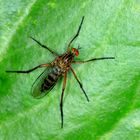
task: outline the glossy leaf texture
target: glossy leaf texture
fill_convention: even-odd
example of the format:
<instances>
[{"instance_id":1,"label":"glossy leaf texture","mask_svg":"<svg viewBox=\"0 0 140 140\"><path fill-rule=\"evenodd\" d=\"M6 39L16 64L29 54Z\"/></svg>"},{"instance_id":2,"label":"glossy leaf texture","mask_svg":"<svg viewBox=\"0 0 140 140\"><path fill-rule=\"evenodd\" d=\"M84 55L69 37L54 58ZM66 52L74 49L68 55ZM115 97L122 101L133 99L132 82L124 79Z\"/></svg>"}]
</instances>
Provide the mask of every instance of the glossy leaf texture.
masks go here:
<instances>
[{"instance_id":1,"label":"glossy leaf texture","mask_svg":"<svg viewBox=\"0 0 140 140\"><path fill-rule=\"evenodd\" d=\"M68 0L70 1L63 0L59 1L55 0L33 0L29 1L16 0L12 1L6 0L0 0L0 140L25 140L29 139L36 140L40 139L55 140L89 140L93 139L106 140L136 140L140 139L140 0L134 0ZM6 73L5 70L26 70L43 63L47 63L53 61L54 57L46 50L38 46L34 41L29 38L31 36L35 38L60 54L66 51L67 44L76 31L83 15L85 19L79 36L72 45L77 49L78 45L82 48L79 55L75 60L85 60L96 57L115 56L115 60L109 60L97 61L79 65L73 65L74 70L81 81L91 101L88 103L72 74L68 73L68 78L64 101L64 128L60 129L60 112L59 105L63 79L61 79L50 93L42 99L34 99L31 95L31 87L34 81L43 70L43 68L35 71L30 74L14 74Z\"/></svg>"}]
</instances>

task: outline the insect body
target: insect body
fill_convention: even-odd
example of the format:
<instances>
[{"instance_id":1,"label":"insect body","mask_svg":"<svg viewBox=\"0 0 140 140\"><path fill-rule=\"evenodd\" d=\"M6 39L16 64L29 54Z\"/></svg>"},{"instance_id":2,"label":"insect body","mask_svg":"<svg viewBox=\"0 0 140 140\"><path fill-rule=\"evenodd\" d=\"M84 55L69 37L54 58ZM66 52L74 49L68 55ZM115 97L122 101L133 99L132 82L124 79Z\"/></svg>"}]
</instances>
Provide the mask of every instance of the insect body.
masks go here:
<instances>
[{"instance_id":1,"label":"insect body","mask_svg":"<svg viewBox=\"0 0 140 140\"><path fill-rule=\"evenodd\" d=\"M48 73L43 74L45 73L43 72L42 74L44 75L41 75L33 85L32 91L32 95L37 98L39 98L43 96L54 87L56 83L60 77L65 76L65 73L70 69L70 65L73 61L74 60L75 52L77 55L78 51L76 48L72 48L72 50L70 51L68 51L60 56L59 56L50 64L51 70L50 69L49 73L48 70L47 68L47 71L46 70L44 71Z\"/></svg>"},{"instance_id":2,"label":"insect body","mask_svg":"<svg viewBox=\"0 0 140 140\"><path fill-rule=\"evenodd\" d=\"M32 37L30 38L32 39L36 42L42 47L48 50L49 51L56 57L54 61L51 62L53 63L42 64L35 67L29 70L23 71L7 71L5 72L20 73L29 73L37 69L38 68L47 67L43 72L35 81L32 86L32 95L36 98L40 98L44 96L51 91L59 79L60 77L64 77L62 90L60 102L61 121L61 127L63 127L63 101L64 93L66 85L67 77L67 72L70 71L72 72L79 85L87 100L88 102L89 100L89 99L84 89L82 84L79 80L71 65L72 64L80 64L92 61L99 60L110 59L114 59L114 57L108 57L94 58L84 61L75 61L75 57L79 55L79 46L76 50L76 48L71 48L71 45L73 41L77 38L80 32L84 19L84 17L83 16L77 32L74 36L70 41L68 45L67 50L64 54L60 55L59 55L55 52L46 46L41 44L41 43Z\"/></svg>"}]
</instances>

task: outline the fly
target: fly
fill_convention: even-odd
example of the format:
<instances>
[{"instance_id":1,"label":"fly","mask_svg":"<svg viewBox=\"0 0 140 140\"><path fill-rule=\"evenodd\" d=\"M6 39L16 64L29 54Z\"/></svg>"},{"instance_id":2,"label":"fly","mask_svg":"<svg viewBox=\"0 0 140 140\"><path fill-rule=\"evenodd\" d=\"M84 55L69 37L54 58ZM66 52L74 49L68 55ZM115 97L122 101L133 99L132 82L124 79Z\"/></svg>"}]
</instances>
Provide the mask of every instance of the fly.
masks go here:
<instances>
[{"instance_id":1,"label":"fly","mask_svg":"<svg viewBox=\"0 0 140 140\"><path fill-rule=\"evenodd\" d=\"M39 68L46 67L46 68L43 72L35 81L32 86L32 96L36 98L40 98L44 96L51 91L56 84L59 79L59 78L63 77L64 78L63 83L61 96L60 100L60 104L61 122L61 128L63 128L63 101L64 93L66 85L67 79L67 72L70 71L71 71L79 85L88 102L89 102L89 99L83 87L82 83L81 83L71 65L72 64L81 64L93 61L99 60L112 59L116 59L113 57L108 57L94 58L87 60L80 61L76 61L74 58L79 55L79 51L80 47L78 45L78 48L72 48L71 45L73 41L77 38L79 34L84 20L84 16L83 16L79 26L77 32L74 36L70 41L67 47L67 51L61 55L60 55L51 49L46 46L42 44L34 38L32 36L31 39L33 40L42 47L46 49L56 57L51 63L42 64L35 67L31 69L23 71L7 71L5 72L18 73L25 73L27 74Z\"/></svg>"}]
</instances>

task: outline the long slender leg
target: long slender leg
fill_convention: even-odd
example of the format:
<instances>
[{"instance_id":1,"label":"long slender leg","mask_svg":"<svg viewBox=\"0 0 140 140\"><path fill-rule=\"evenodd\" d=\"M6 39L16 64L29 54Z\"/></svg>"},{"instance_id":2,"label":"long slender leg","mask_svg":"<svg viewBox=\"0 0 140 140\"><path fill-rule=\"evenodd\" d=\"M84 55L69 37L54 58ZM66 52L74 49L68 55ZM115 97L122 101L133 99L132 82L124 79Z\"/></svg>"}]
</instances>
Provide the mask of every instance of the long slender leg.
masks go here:
<instances>
[{"instance_id":1,"label":"long slender leg","mask_svg":"<svg viewBox=\"0 0 140 140\"><path fill-rule=\"evenodd\" d=\"M99 60L111 59L115 59L115 57L104 57L100 58L95 58L84 61L85 60L81 61L74 61L71 63L77 64L86 63L87 62Z\"/></svg>"},{"instance_id":2,"label":"long slender leg","mask_svg":"<svg viewBox=\"0 0 140 140\"><path fill-rule=\"evenodd\" d=\"M42 47L50 51L53 55L58 56L60 56L58 54L46 46L42 44L34 38L33 37L29 37L32 39Z\"/></svg>"},{"instance_id":3,"label":"long slender leg","mask_svg":"<svg viewBox=\"0 0 140 140\"><path fill-rule=\"evenodd\" d=\"M80 24L76 34L74 36L70 41L68 45L68 50L70 46L73 41L77 38L79 34L84 20L84 16L83 16Z\"/></svg>"},{"instance_id":4,"label":"long slender leg","mask_svg":"<svg viewBox=\"0 0 140 140\"><path fill-rule=\"evenodd\" d=\"M78 83L79 83L80 87L82 90L88 102L89 102L89 99L84 89L83 90L83 86L82 83L81 83L76 75L76 74L72 68L71 66L70 68L74 76Z\"/></svg>"},{"instance_id":5,"label":"long slender leg","mask_svg":"<svg viewBox=\"0 0 140 140\"><path fill-rule=\"evenodd\" d=\"M14 73L26 73L27 74L37 69L38 68L44 67L48 67L52 65L50 64L43 64L39 65L31 69L23 71L16 71L8 70L5 72Z\"/></svg>"},{"instance_id":6,"label":"long slender leg","mask_svg":"<svg viewBox=\"0 0 140 140\"><path fill-rule=\"evenodd\" d=\"M66 86L67 74L66 72L64 75L64 79L63 84L61 98L60 102L60 106L61 118L61 128L63 128L63 103L64 91Z\"/></svg>"}]
</instances>

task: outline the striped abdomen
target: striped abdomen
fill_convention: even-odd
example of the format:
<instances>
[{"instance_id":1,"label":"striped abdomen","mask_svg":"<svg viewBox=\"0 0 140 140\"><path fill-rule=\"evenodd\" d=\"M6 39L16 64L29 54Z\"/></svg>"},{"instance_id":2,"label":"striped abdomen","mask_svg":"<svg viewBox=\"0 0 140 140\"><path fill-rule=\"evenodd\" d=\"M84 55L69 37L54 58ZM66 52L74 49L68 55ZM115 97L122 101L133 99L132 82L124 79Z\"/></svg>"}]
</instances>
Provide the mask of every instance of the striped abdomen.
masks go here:
<instances>
[{"instance_id":1,"label":"striped abdomen","mask_svg":"<svg viewBox=\"0 0 140 140\"><path fill-rule=\"evenodd\" d=\"M45 77L44 81L41 86L41 92L44 92L49 90L50 91L55 85L57 81L61 75L61 69L58 67L54 67L52 72L50 72L46 78Z\"/></svg>"}]
</instances>

